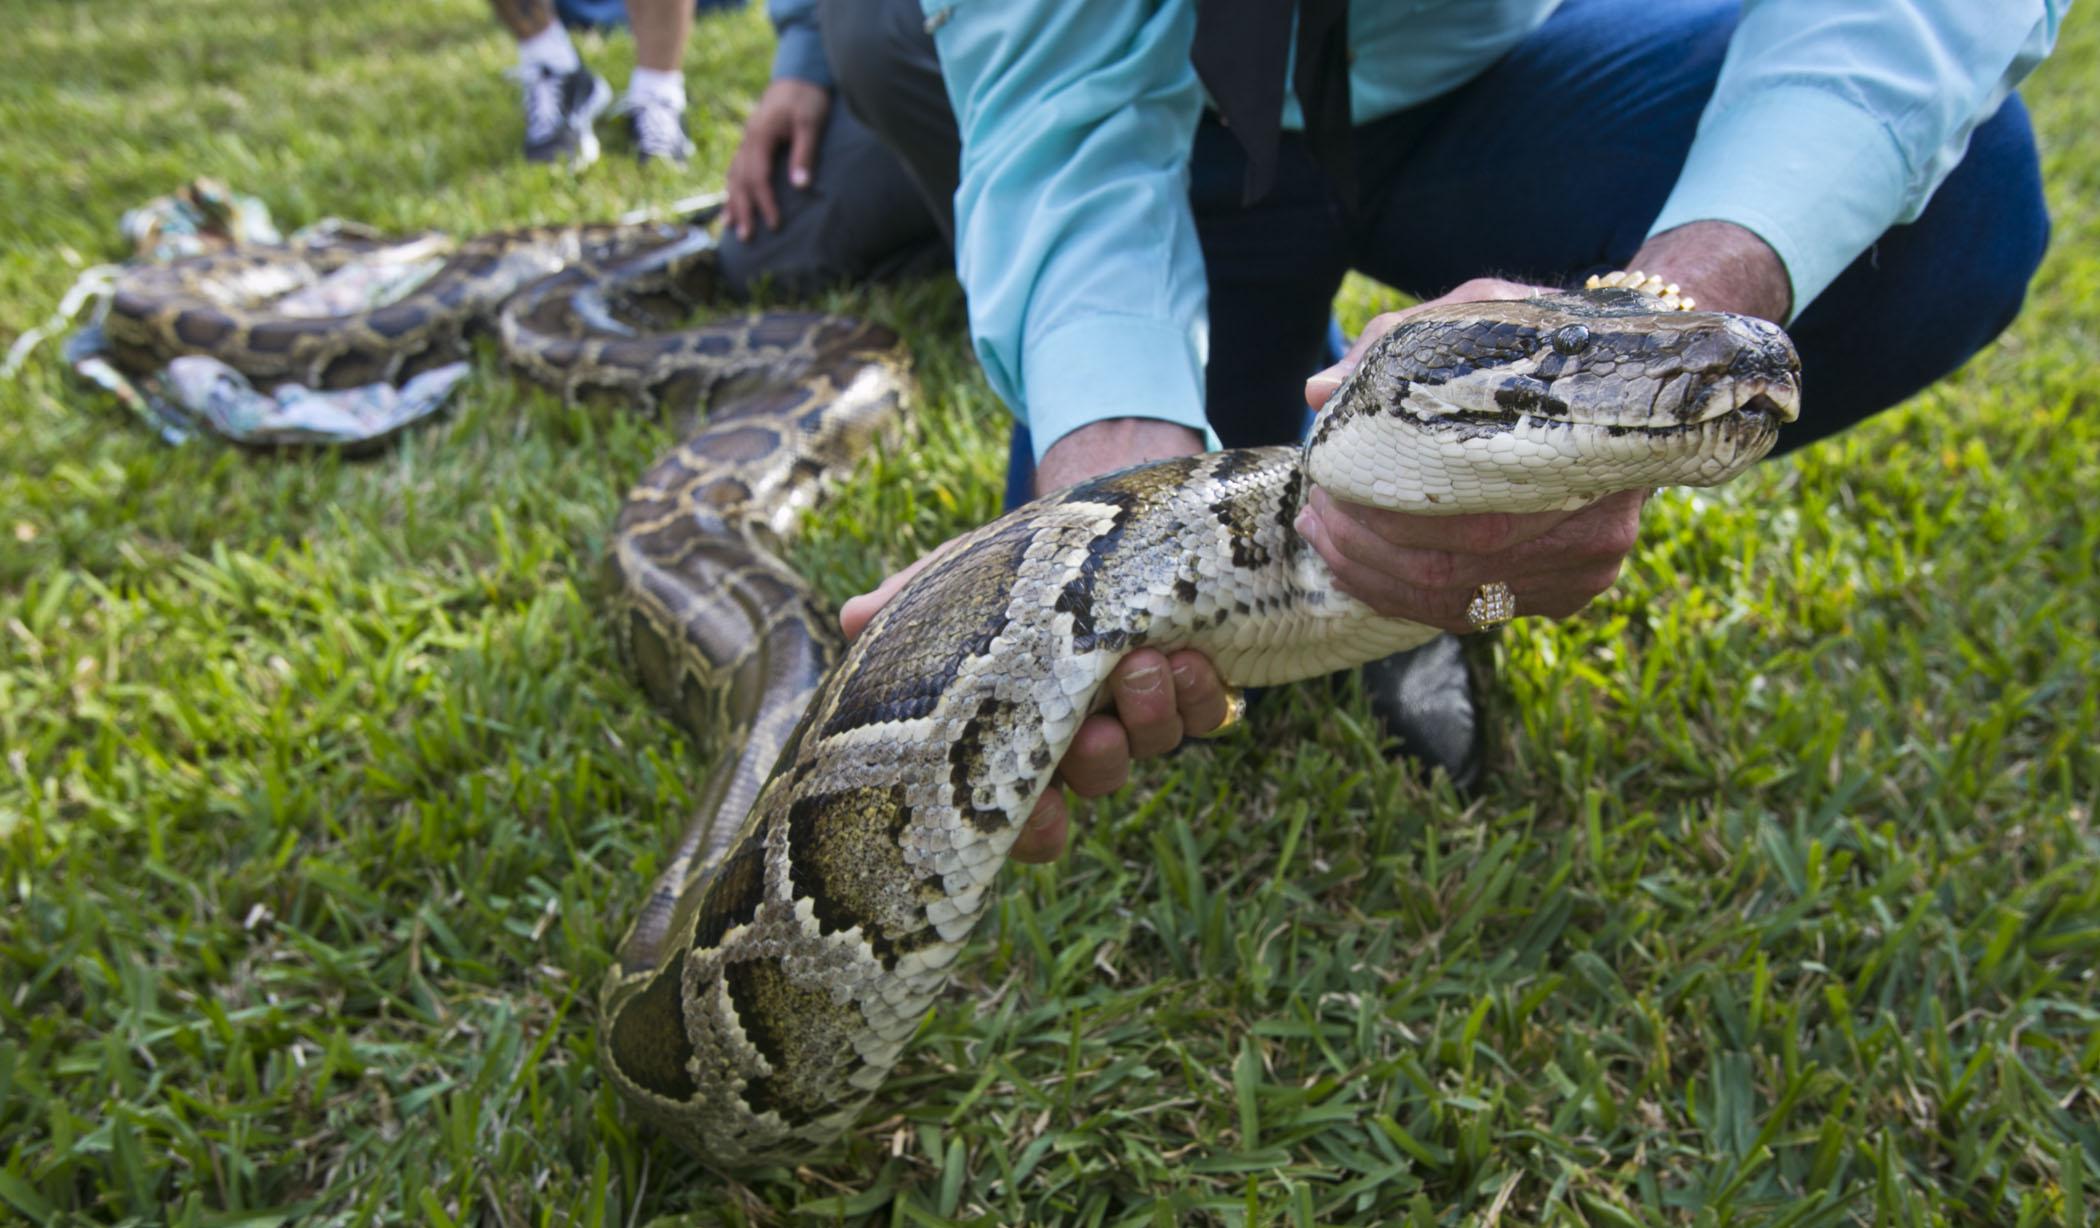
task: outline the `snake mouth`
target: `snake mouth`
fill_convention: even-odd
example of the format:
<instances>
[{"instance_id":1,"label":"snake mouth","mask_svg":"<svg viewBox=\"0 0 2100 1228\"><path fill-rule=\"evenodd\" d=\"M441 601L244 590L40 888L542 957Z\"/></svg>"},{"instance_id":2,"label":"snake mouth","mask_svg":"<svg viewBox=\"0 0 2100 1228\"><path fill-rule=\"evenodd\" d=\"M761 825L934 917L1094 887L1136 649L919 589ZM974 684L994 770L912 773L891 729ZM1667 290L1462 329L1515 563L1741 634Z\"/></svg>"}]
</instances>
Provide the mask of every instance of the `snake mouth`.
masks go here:
<instances>
[{"instance_id":1,"label":"snake mouth","mask_svg":"<svg viewBox=\"0 0 2100 1228\"><path fill-rule=\"evenodd\" d=\"M1710 391L1694 411L1685 417L1687 424L1716 421L1731 418L1760 418L1783 424L1797 420L1799 413L1799 382L1790 373L1762 378L1736 378Z\"/></svg>"},{"instance_id":2,"label":"snake mouth","mask_svg":"<svg viewBox=\"0 0 2100 1228\"><path fill-rule=\"evenodd\" d=\"M1739 414L1773 417L1784 424L1798 420L1800 396L1798 383L1791 380L1776 382L1760 389L1745 389L1740 392L1736 409Z\"/></svg>"}]
</instances>

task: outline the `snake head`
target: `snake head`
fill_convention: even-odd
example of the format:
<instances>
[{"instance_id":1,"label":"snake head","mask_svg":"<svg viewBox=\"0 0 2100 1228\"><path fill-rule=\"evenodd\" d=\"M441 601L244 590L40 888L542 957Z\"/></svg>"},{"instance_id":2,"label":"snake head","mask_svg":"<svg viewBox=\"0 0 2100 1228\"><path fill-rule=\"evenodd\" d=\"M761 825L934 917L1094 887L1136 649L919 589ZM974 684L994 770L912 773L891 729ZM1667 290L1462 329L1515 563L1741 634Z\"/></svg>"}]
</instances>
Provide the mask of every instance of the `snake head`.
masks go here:
<instances>
[{"instance_id":1,"label":"snake head","mask_svg":"<svg viewBox=\"0 0 2100 1228\"><path fill-rule=\"evenodd\" d=\"M1436 306L1407 318L1373 344L1356 370L1332 395L1307 443L1306 466L1315 482L1352 501L1433 514L1470 510L1539 511L1578 507L1612 490L1644 485L1712 485L1731 478L1770 451L1781 425L1799 415L1799 359L1782 329L1768 321L1725 313L1660 310L1656 299L1634 291L1610 289Z\"/></svg>"}]
</instances>

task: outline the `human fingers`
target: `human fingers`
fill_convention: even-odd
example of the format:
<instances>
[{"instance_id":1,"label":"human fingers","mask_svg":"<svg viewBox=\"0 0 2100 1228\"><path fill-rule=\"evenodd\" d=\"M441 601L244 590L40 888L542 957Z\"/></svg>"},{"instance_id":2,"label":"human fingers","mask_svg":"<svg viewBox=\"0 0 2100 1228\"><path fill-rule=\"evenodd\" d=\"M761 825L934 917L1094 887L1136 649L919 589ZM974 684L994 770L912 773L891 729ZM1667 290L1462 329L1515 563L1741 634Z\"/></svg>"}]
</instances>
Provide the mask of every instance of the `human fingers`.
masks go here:
<instances>
[{"instance_id":1,"label":"human fingers","mask_svg":"<svg viewBox=\"0 0 2100 1228\"><path fill-rule=\"evenodd\" d=\"M1206 656L1193 650L1180 650L1166 658L1174 681L1175 700L1184 732L1187 736L1203 736L1221 730L1235 701L1232 694Z\"/></svg>"},{"instance_id":2,"label":"human fingers","mask_svg":"<svg viewBox=\"0 0 2100 1228\"><path fill-rule=\"evenodd\" d=\"M1644 491L1615 494L1570 516L1543 535L1498 552L1482 554L1394 546L1366 533L1349 517L1318 514L1300 518L1299 529L1332 571L1339 586L1380 613L1461 632L1473 629L1466 609L1480 586L1500 582L1512 589L1520 615L1569 617L1613 585L1637 538Z\"/></svg>"},{"instance_id":3,"label":"human fingers","mask_svg":"<svg viewBox=\"0 0 2100 1228\"><path fill-rule=\"evenodd\" d=\"M1165 753L1180 744L1185 730L1176 697L1177 685L1165 655L1153 649L1141 649L1126 656L1110 675L1108 686L1114 712L1124 727L1129 755L1134 758L1149 758Z\"/></svg>"},{"instance_id":4,"label":"human fingers","mask_svg":"<svg viewBox=\"0 0 2100 1228\"><path fill-rule=\"evenodd\" d=\"M769 229L778 230L780 214L773 183L774 167L782 146L791 142L794 121L793 111L776 92L769 90L747 124L745 138L736 155L745 162L742 171L752 203Z\"/></svg>"},{"instance_id":5,"label":"human fingers","mask_svg":"<svg viewBox=\"0 0 2100 1228\"><path fill-rule=\"evenodd\" d=\"M1372 318L1338 362L1308 379L1303 392L1309 408L1319 409L1359 363L1371 344L1407 318L1438 306L1456 303L1504 299L1519 299L1550 292L1551 288L1489 277L1470 279L1446 294L1398 311L1381 314Z\"/></svg>"},{"instance_id":6,"label":"human fingers","mask_svg":"<svg viewBox=\"0 0 2100 1228\"><path fill-rule=\"evenodd\" d=\"M1057 770L1057 775L1076 793L1084 797L1101 797L1113 792L1127 783L1132 760L1128 733L1118 717L1101 712L1084 719Z\"/></svg>"},{"instance_id":7,"label":"human fingers","mask_svg":"<svg viewBox=\"0 0 2100 1228\"><path fill-rule=\"evenodd\" d=\"M1315 486L1308 495L1306 511L1365 541L1393 547L1443 551L1459 555L1495 556L1544 537L1584 509L1526 513L1481 512L1457 515L1428 515L1388 510L1339 498L1324 488Z\"/></svg>"},{"instance_id":8,"label":"human fingers","mask_svg":"<svg viewBox=\"0 0 2100 1228\"><path fill-rule=\"evenodd\" d=\"M726 227L741 240L749 241L756 212L755 194L745 175L743 165L744 157L741 145L733 155L725 177L723 215Z\"/></svg>"},{"instance_id":9,"label":"human fingers","mask_svg":"<svg viewBox=\"0 0 2100 1228\"><path fill-rule=\"evenodd\" d=\"M749 241L760 216L764 217L769 227L776 225L778 215L771 184L771 166L775 151L783 137L779 116L762 105L748 121L741 141L731 160L725 183L725 219L741 240Z\"/></svg>"},{"instance_id":10,"label":"human fingers","mask_svg":"<svg viewBox=\"0 0 2100 1228\"><path fill-rule=\"evenodd\" d=\"M1080 796L1097 797L1114 791L1126 783L1133 761L1171 752L1189 733L1206 734L1222 728L1235 699L1206 656L1193 650L1179 650L1170 657L1149 649L1140 649L1119 662L1108 683L1109 711L1087 717L1059 765L1058 774Z\"/></svg>"},{"instance_id":11,"label":"human fingers","mask_svg":"<svg viewBox=\"0 0 2100 1228\"><path fill-rule=\"evenodd\" d=\"M930 562L936 552L931 552L884 579L875 590L848 599L840 609L839 619L842 632L849 641L857 638L873 615Z\"/></svg>"},{"instance_id":12,"label":"human fingers","mask_svg":"<svg viewBox=\"0 0 2100 1228\"><path fill-rule=\"evenodd\" d=\"M1068 838L1069 824L1068 808L1061 784L1054 778L1049 787L1039 799L1009 850L1009 858L1018 862L1038 864L1054 861L1062 852Z\"/></svg>"},{"instance_id":13,"label":"human fingers","mask_svg":"<svg viewBox=\"0 0 2100 1228\"><path fill-rule=\"evenodd\" d=\"M828 96L819 95L824 101L815 106L805 106L794 112L788 161L788 175L790 183L798 189L807 189L811 184L828 104Z\"/></svg>"}]
</instances>

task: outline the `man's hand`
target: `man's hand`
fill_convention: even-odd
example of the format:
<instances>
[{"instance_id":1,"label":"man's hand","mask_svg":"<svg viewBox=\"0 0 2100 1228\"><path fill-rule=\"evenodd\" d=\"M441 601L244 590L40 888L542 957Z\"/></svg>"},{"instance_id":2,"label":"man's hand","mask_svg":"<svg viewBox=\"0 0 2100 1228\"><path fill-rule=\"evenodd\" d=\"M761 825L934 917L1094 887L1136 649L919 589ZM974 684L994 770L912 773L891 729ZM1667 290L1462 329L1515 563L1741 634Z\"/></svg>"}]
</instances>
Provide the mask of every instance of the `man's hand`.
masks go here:
<instances>
[{"instance_id":1,"label":"man's hand","mask_svg":"<svg viewBox=\"0 0 2100 1228\"><path fill-rule=\"evenodd\" d=\"M1573 512L1433 517L1401 514L1342 502L1316 487L1295 526L1333 570L1339 585L1380 613L1461 632L1471 629L1464 612L1476 589L1495 580L1510 586L1520 614L1567 618L1611 586L1637 539L1645 491L1621 492ZM1701 309L1731 311L1784 321L1792 292L1783 262L1756 234L1728 222L1701 220L1652 237L1627 265L1679 284ZM1320 407L1376 339L1412 314L1439 304L1527 297L1547 289L1495 279L1476 279L1429 303L1374 318L1339 364L1308 379L1305 394L1309 406Z\"/></svg>"},{"instance_id":2,"label":"man's hand","mask_svg":"<svg viewBox=\"0 0 2100 1228\"><path fill-rule=\"evenodd\" d=\"M1088 798L1112 793L1126 782L1132 761L1166 753L1191 734L1209 733L1224 722L1229 702L1226 687L1205 657L1189 649L1169 654L1143 648L1124 657L1108 680L1109 709L1084 719L1049 788L1039 800L1009 854L1022 863L1054 861L1067 841L1068 813L1064 787ZM1119 419L1095 423L1066 435L1047 451L1037 472L1037 492L1048 492L1137 462L1202 451L1202 438L1187 428L1157 420ZM849 639L857 636L877 610L926 564L923 558L885 580L875 591L850 599L841 611L841 625Z\"/></svg>"},{"instance_id":3,"label":"man's hand","mask_svg":"<svg viewBox=\"0 0 2100 1228\"><path fill-rule=\"evenodd\" d=\"M811 180L818 146L831 104L830 92L822 86L790 76L771 81L746 123L741 143L732 158L726 181L725 220L741 240L748 240L761 217L769 230L778 230L780 215L772 184L773 165L781 145L788 145L789 182L798 189L807 188Z\"/></svg>"},{"instance_id":4,"label":"man's hand","mask_svg":"<svg viewBox=\"0 0 2100 1228\"><path fill-rule=\"evenodd\" d=\"M1410 515L1344 502L1315 487L1295 526L1328 564L1340 586L1379 613L1462 633L1471 630L1465 610L1478 587L1497 580L1511 587L1522 615L1570 616L1612 584L1637 535L1644 491L1612 496L1575 512L1441 516ZM1318 408L1362 358L1372 342L1415 313L1443 304L1530 297L1549 288L1483 277L1462 284L1446 295L1411 308L1373 318L1339 364L1308 379L1305 394L1308 405Z\"/></svg>"}]
</instances>

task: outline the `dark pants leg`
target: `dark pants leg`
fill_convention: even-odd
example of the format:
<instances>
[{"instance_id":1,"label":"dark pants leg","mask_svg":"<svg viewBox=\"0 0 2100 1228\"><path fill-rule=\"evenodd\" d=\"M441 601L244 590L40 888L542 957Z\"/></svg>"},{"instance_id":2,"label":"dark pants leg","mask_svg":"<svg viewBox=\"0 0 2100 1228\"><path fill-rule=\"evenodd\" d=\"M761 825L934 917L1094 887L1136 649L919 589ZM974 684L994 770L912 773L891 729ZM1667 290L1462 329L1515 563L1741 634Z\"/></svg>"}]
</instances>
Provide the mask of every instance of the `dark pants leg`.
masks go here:
<instances>
[{"instance_id":1,"label":"dark pants leg","mask_svg":"<svg viewBox=\"0 0 2100 1228\"><path fill-rule=\"evenodd\" d=\"M916 0L822 0L818 15L839 98L900 158L939 231L953 247L953 200L959 176L960 137L923 12Z\"/></svg>"}]
</instances>

